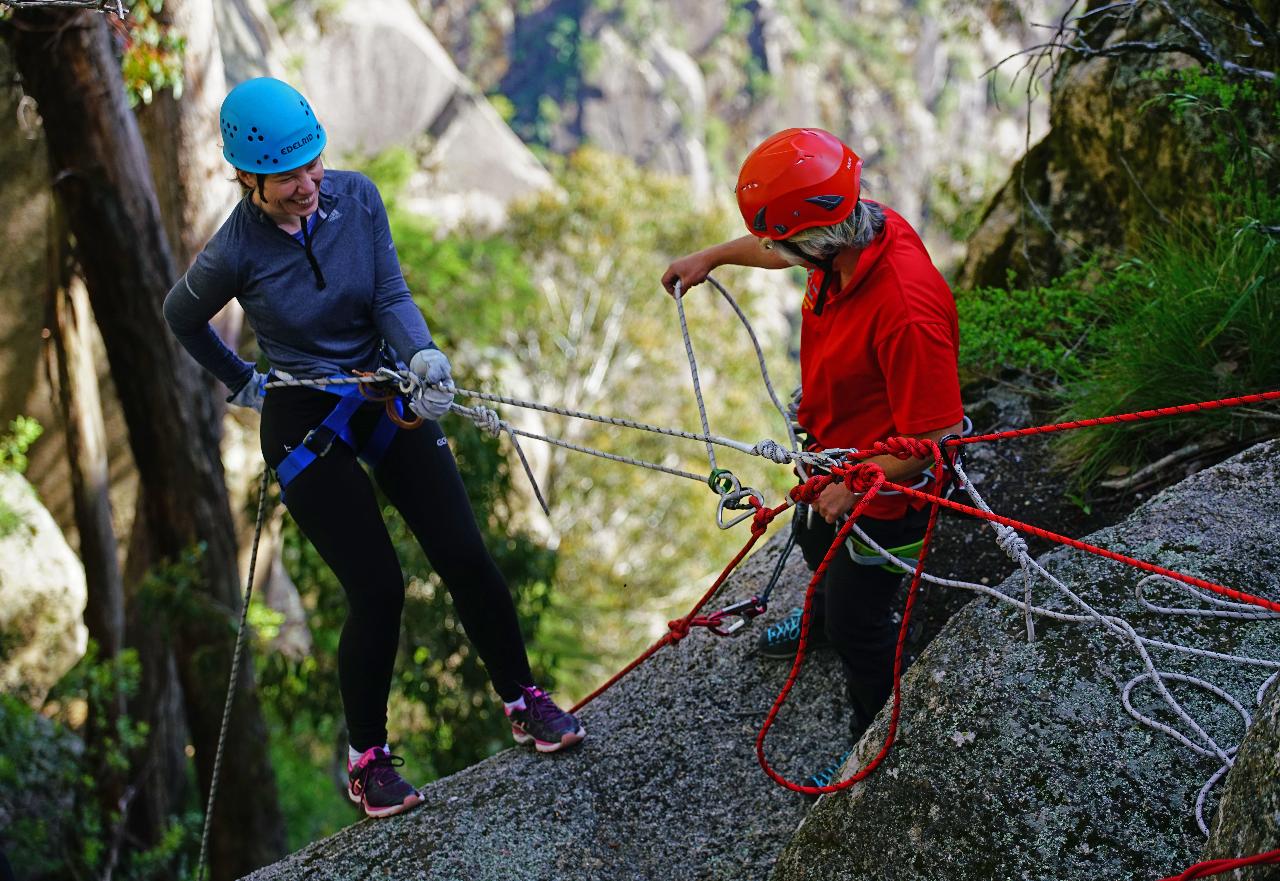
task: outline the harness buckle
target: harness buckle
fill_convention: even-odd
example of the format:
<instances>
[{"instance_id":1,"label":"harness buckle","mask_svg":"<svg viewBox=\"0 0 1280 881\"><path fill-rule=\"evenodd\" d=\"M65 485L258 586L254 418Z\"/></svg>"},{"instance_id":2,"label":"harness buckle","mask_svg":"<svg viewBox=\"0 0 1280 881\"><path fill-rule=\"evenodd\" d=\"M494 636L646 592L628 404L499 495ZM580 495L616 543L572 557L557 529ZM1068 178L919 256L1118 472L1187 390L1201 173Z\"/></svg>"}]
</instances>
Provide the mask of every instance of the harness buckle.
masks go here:
<instances>
[{"instance_id":1,"label":"harness buckle","mask_svg":"<svg viewBox=\"0 0 1280 881\"><path fill-rule=\"evenodd\" d=\"M337 438L338 434L322 425L309 431L303 439L301 445L307 448L318 457L322 457L328 454Z\"/></svg>"}]
</instances>

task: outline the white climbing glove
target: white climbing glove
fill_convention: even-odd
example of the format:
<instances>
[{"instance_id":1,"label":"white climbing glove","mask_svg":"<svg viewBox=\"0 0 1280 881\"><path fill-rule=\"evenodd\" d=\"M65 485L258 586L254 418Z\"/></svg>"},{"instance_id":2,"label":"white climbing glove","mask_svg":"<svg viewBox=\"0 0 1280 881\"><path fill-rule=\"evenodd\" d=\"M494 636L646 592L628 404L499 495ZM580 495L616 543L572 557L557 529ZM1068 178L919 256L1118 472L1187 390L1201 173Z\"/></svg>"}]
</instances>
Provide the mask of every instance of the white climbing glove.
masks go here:
<instances>
[{"instance_id":1,"label":"white climbing glove","mask_svg":"<svg viewBox=\"0 0 1280 881\"><path fill-rule=\"evenodd\" d=\"M410 403L410 409L419 416L426 419L437 420L447 413L454 398L453 387L454 387L449 360L442 352L434 348L421 349L410 361L410 370L426 384L414 396ZM441 389L432 388L433 385L445 386Z\"/></svg>"},{"instance_id":2,"label":"white climbing glove","mask_svg":"<svg viewBox=\"0 0 1280 881\"><path fill-rule=\"evenodd\" d=\"M261 412L265 393L265 385L267 381L267 375L254 370L250 379L241 389L227 399L227 402L235 406L251 408L257 412Z\"/></svg>"}]
</instances>

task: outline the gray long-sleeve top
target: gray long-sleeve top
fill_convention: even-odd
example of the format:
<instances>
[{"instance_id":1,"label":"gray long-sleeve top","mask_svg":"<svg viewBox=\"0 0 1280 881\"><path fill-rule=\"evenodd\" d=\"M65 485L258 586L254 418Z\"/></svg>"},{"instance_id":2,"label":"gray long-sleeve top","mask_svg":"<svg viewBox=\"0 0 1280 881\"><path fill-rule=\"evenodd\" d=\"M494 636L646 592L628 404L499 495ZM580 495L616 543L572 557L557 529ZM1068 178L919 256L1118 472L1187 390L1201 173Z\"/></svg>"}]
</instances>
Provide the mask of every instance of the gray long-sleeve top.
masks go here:
<instances>
[{"instance_id":1,"label":"gray long-sleeve top","mask_svg":"<svg viewBox=\"0 0 1280 881\"><path fill-rule=\"evenodd\" d=\"M225 346L208 323L233 297L238 299L271 367L297 378L319 378L356 370L376 370L383 339L400 361L408 362L414 353L431 345L431 334L405 283L390 233L385 207L374 183L357 172L326 171L319 190L318 213L311 231L311 248L326 283L321 290L302 243L280 228L247 197L241 201L164 300L164 315L175 335L193 357L235 393L250 380L254 368Z\"/></svg>"}]
</instances>

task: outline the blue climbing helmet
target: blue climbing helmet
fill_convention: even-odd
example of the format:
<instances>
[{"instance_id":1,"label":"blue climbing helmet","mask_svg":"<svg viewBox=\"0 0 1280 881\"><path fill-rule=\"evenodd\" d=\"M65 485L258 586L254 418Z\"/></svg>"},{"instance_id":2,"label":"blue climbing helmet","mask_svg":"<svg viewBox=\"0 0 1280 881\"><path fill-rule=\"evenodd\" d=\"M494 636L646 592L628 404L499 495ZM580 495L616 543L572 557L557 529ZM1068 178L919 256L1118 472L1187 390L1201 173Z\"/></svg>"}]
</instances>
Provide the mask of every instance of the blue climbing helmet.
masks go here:
<instances>
[{"instance_id":1,"label":"blue climbing helmet","mask_svg":"<svg viewBox=\"0 0 1280 881\"><path fill-rule=\"evenodd\" d=\"M220 112L220 127L223 140L223 155L231 165L240 170L265 174L288 171L308 164L323 152L326 142L326 133L305 97L290 85L275 78L261 77L248 80L234 87L224 100Z\"/></svg>"}]
</instances>

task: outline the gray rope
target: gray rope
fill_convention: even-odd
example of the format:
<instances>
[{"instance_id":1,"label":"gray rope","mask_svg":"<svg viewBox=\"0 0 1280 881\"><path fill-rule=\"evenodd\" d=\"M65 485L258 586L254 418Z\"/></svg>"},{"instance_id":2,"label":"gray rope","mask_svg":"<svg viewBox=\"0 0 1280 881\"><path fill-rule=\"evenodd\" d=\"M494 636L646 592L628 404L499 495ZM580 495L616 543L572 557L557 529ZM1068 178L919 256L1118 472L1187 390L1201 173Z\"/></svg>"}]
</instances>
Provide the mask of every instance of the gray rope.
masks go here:
<instances>
[{"instance_id":1,"label":"gray rope","mask_svg":"<svg viewBox=\"0 0 1280 881\"><path fill-rule=\"evenodd\" d=\"M704 435L710 436L709 423L701 390L697 366L688 329L683 302L683 294L681 281L677 279L674 286L674 298L678 313L683 340L691 372L694 391ZM714 448L708 440L706 446L712 472L716 471L718 466L716 461Z\"/></svg>"},{"instance_id":2,"label":"gray rope","mask_svg":"<svg viewBox=\"0 0 1280 881\"><path fill-rule=\"evenodd\" d=\"M625 464L632 465L692 480L705 484L706 480L705 476L643 460L611 453L520 429L499 418L495 411L484 407L470 408L455 403L451 405L451 410L470 419L483 429L492 432L490 426L496 421L500 431L505 431L513 437L522 436L571 450Z\"/></svg>"},{"instance_id":3,"label":"gray rope","mask_svg":"<svg viewBox=\"0 0 1280 881\"><path fill-rule=\"evenodd\" d=\"M245 637L247 619L253 587L257 555L264 518L270 469L265 467L260 482L257 515L246 586L233 656L230 677L210 783L210 789L203 826L199 858L197 864L196 881L202 881L222 759Z\"/></svg>"}]
</instances>

